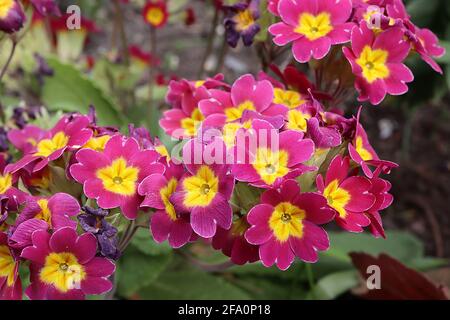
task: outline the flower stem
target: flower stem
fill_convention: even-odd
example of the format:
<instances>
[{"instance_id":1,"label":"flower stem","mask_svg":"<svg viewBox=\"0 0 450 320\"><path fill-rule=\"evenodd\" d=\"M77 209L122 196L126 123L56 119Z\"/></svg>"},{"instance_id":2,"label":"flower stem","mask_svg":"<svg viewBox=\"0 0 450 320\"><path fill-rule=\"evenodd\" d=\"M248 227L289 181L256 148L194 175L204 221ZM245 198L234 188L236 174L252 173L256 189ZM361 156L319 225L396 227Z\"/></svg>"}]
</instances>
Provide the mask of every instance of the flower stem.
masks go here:
<instances>
[{"instance_id":1,"label":"flower stem","mask_svg":"<svg viewBox=\"0 0 450 320\"><path fill-rule=\"evenodd\" d=\"M0 82L2 81L5 74L11 62L16 50L17 44L16 40L13 38L11 38L12 43L12 47L9 55L7 60L0 73Z\"/></svg>"},{"instance_id":2,"label":"flower stem","mask_svg":"<svg viewBox=\"0 0 450 320\"><path fill-rule=\"evenodd\" d=\"M190 254L183 251L175 251L178 253L187 260L193 265L202 270L208 272L221 272L235 265L231 260L226 261L222 263L216 264L208 264L201 261L197 259Z\"/></svg>"},{"instance_id":3,"label":"flower stem","mask_svg":"<svg viewBox=\"0 0 450 320\"><path fill-rule=\"evenodd\" d=\"M315 284L314 275L312 269L312 265L308 263L305 263L305 269L310 291L313 299L314 297L314 290Z\"/></svg>"},{"instance_id":4,"label":"flower stem","mask_svg":"<svg viewBox=\"0 0 450 320\"><path fill-rule=\"evenodd\" d=\"M128 49L128 43L126 34L125 29L124 18L121 6L120 5L119 0L114 0L114 6L116 18L115 23L116 23L115 27L118 30L121 43L122 58L123 58L126 65L129 65L130 59Z\"/></svg>"},{"instance_id":5,"label":"flower stem","mask_svg":"<svg viewBox=\"0 0 450 320\"><path fill-rule=\"evenodd\" d=\"M205 70L205 65L208 58L211 55L215 38L217 26L219 21L219 10L215 9L214 16L211 24L211 28L208 35L207 41L207 45L205 51L201 60L200 65L199 71L197 77L199 79L204 76Z\"/></svg>"},{"instance_id":6,"label":"flower stem","mask_svg":"<svg viewBox=\"0 0 450 320\"><path fill-rule=\"evenodd\" d=\"M149 93L148 91L149 97L149 101L150 111L153 107L153 96L154 76L154 72L155 66L151 64L150 63L149 70ZM153 26L150 29L150 43L151 47L150 52L152 57L154 58L156 57L157 47L156 34L156 30Z\"/></svg>"}]
</instances>

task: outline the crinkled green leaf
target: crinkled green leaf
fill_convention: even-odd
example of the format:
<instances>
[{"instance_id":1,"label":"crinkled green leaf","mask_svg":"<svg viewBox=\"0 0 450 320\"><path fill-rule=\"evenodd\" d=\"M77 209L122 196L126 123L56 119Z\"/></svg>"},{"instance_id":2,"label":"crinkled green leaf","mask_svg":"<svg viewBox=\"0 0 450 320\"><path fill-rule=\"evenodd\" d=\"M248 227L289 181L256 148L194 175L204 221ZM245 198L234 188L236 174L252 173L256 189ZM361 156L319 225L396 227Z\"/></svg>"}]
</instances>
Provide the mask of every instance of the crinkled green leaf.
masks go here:
<instances>
[{"instance_id":1,"label":"crinkled green leaf","mask_svg":"<svg viewBox=\"0 0 450 320\"><path fill-rule=\"evenodd\" d=\"M133 247L132 246L127 248L124 254L119 261L118 270L118 295L122 297L129 297L136 293L141 289L151 284L155 281L158 277L168 266L172 258L171 254L152 256L145 255Z\"/></svg>"},{"instance_id":2,"label":"crinkled green leaf","mask_svg":"<svg viewBox=\"0 0 450 320\"><path fill-rule=\"evenodd\" d=\"M91 104L95 106L97 111L99 123L102 125L122 125L123 116L118 111L118 107L114 105L112 101L104 95L104 93L91 81L78 70L70 65L64 64L53 58L49 58L48 62L50 66L54 71L54 77L46 77L42 90L42 99L49 109L54 110L62 110L70 112L76 112L87 113Z\"/></svg>"}]
</instances>

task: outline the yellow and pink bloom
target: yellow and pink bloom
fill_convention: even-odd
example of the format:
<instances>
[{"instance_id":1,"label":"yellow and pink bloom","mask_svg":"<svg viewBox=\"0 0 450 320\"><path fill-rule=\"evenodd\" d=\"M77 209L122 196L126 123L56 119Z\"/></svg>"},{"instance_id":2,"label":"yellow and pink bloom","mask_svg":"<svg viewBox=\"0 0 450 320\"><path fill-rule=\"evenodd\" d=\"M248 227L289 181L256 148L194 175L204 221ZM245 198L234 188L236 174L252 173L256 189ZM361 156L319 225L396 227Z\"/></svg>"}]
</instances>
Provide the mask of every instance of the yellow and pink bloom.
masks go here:
<instances>
[{"instance_id":1,"label":"yellow and pink bloom","mask_svg":"<svg viewBox=\"0 0 450 320\"><path fill-rule=\"evenodd\" d=\"M212 247L217 250L221 250L224 255L228 256L233 263L237 265L243 265L246 263L252 263L259 260L259 247L249 243L244 236L245 233L250 227L246 216L235 218L230 229L228 230L218 227L215 235L212 240Z\"/></svg>"},{"instance_id":2,"label":"yellow and pink bloom","mask_svg":"<svg viewBox=\"0 0 450 320\"><path fill-rule=\"evenodd\" d=\"M375 202L375 196L369 191L373 188L370 180L364 177L353 176L349 176L350 164L350 158L337 155L331 162L324 181L322 175L317 175L317 187L320 193L325 197L329 207L333 209L336 213L335 221L339 226L348 231L353 232L363 232L363 227L367 227L370 223L369 218L364 213L372 207Z\"/></svg>"},{"instance_id":3,"label":"yellow and pink bloom","mask_svg":"<svg viewBox=\"0 0 450 320\"><path fill-rule=\"evenodd\" d=\"M140 195L145 197L140 207L148 207L156 209L150 220L150 227L153 237L157 243L161 243L167 240L170 246L174 248L178 248L188 243L192 236L193 232L189 220L189 215L185 213L183 214L176 211L170 199L176 190L184 173L184 169L182 165L176 165L171 161L167 166L165 174L153 174L144 179L140 185L138 191Z\"/></svg>"},{"instance_id":4,"label":"yellow and pink bloom","mask_svg":"<svg viewBox=\"0 0 450 320\"><path fill-rule=\"evenodd\" d=\"M190 213L190 223L195 233L204 238L210 238L214 236L218 226L228 230L231 226L233 213L229 202L234 188L234 178L229 172L229 165L213 163L209 164L205 161L198 162L192 159L196 158L200 154L203 160L205 153L205 145L195 139L191 139L183 148L183 157L187 172L178 184L176 190L169 199L174 206L176 212L181 214L186 213ZM215 145L223 151L226 150L225 144L219 141L215 141Z\"/></svg>"},{"instance_id":5,"label":"yellow and pink bloom","mask_svg":"<svg viewBox=\"0 0 450 320\"><path fill-rule=\"evenodd\" d=\"M2 0L0 4L0 31L8 33L13 33L19 31L23 26L25 22L26 18L21 5L18 0Z\"/></svg>"},{"instance_id":6,"label":"yellow and pink bloom","mask_svg":"<svg viewBox=\"0 0 450 320\"><path fill-rule=\"evenodd\" d=\"M17 162L7 167L7 170L11 172L16 172L26 167L30 172L36 172L41 170L46 167L49 163L58 159L63 155L65 151L74 151L85 145L92 136L93 132L88 127L90 122L87 116L75 115L73 116L65 116L49 131L39 140L35 142L35 145Z\"/></svg>"},{"instance_id":7,"label":"yellow and pink bloom","mask_svg":"<svg viewBox=\"0 0 450 320\"><path fill-rule=\"evenodd\" d=\"M18 216L16 220L16 226L20 226L24 222L31 219L36 219L41 220L48 224L49 229L56 230L65 227L70 227L76 230L77 223L70 218L80 214L80 206L77 200L68 194L62 193L57 193L47 198L35 197L37 198L30 197L28 198L24 208Z\"/></svg>"},{"instance_id":8,"label":"yellow and pink bloom","mask_svg":"<svg viewBox=\"0 0 450 320\"><path fill-rule=\"evenodd\" d=\"M345 47L343 50L344 54L352 66L352 70L356 77L355 86L359 94L358 101L370 101L371 104L377 105L385 99L386 94L395 95L400 95L406 93L408 89L407 83L413 81L414 77L411 71L403 63L410 51L410 44L404 40L404 34L401 28L397 27L391 28L378 34L378 35L363 22L360 27L355 26L352 31L351 40L351 48Z\"/></svg>"},{"instance_id":9,"label":"yellow and pink bloom","mask_svg":"<svg viewBox=\"0 0 450 320\"><path fill-rule=\"evenodd\" d=\"M350 31L354 24L348 21L352 12L352 2L349 0L304 0L300 1L290 0L280 0L277 8L282 21L270 26L269 31L274 37L274 43L280 46L284 46L292 42L292 52L296 60L301 63L305 63L309 61L313 58L318 60L324 58L329 52L332 45L341 44L350 41Z\"/></svg>"},{"instance_id":10,"label":"yellow and pink bloom","mask_svg":"<svg viewBox=\"0 0 450 320\"><path fill-rule=\"evenodd\" d=\"M84 186L84 192L87 197L91 199L96 199L99 206L104 209L120 208L127 219L135 219L143 198L137 192L138 185L148 176L155 173L164 173L164 167L161 163L157 163L159 156L157 152L152 150L141 150L137 141L133 138L125 138L120 135L116 135L108 141L103 152L100 152L89 149L80 150L76 155L78 163L74 164L70 167L70 172L73 178Z\"/></svg>"},{"instance_id":11,"label":"yellow and pink bloom","mask_svg":"<svg viewBox=\"0 0 450 320\"><path fill-rule=\"evenodd\" d=\"M199 102L199 108L202 114L206 117L218 114L222 115L227 123L242 119L244 111L255 111L263 115L277 115L284 111L283 107L272 103L274 98L274 90L272 85L268 80L257 81L252 75L248 74L241 77L235 81L231 88L231 92L213 89L209 90L211 98L203 100Z\"/></svg>"},{"instance_id":12,"label":"yellow and pink bloom","mask_svg":"<svg viewBox=\"0 0 450 320\"><path fill-rule=\"evenodd\" d=\"M32 238L33 245L26 248L22 251L21 257L30 261L31 283L24 293L32 300L64 300L68 299L79 300L84 299L85 295L98 294L104 294L112 289L112 283L107 279L115 270L114 264L106 258L96 257L97 249L97 241L94 235L90 233L86 233L79 236L74 229L66 227L58 230L51 235L46 231L37 231L33 233Z\"/></svg>"},{"instance_id":13,"label":"yellow and pink bloom","mask_svg":"<svg viewBox=\"0 0 450 320\"><path fill-rule=\"evenodd\" d=\"M169 17L169 13L167 7L166 0L151 0L147 2L142 11L142 15L145 22L154 28L160 28L165 26L167 22Z\"/></svg>"},{"instance_id":14,"label":"yellow and pink bloom","mask_svg":"<svg viewBox=\"0 0 450 320\"><path fill-rule=\"evenodd\" d=\"M266 191L261 198L261 203L249 211L247 219L251 226L245 234L246 239L252 244L259 246L259 255L264 266L269 267L276 264L279 269L284 270L288 269L296 257L306 262L313 263L318 260L317 251L323 251L328 249L329 245L328 235L320 225L330 222L334 216L334 212L327 207L327 203L324 197L316 193L301 193L300 187L295 180L285 180L279 188Z\"/></svg>"},{"instance_id":15,"label":"yellow and pink bloom","mask_svg":"<svg viewBox=\"0 0 450 320\"><path fill-rule=\"evenodd\" d=\"M15 253L11 250L8 244L8 237L6 233L0 231L0 300L22 300L22 285L21 280L19 276L19 260Z\"/></svg>"},{"instance_id":16,"label":"yellow and pink bloom","mask_svg":"<svg viewBox=\"0 0 450 320\"><path fill-rule=\"evenodd\" d=\"M303 164L312 157L315 149L312 139L304 139L304 133L291 130L284 131L280 133L267 121L257 119L252 121L252 126L245 134L252 143L238 143L234 149L235 163L232 167L232 173L238 181L246 182L253 186L263 188L277 188L285 179L295 178L307 171L315 169Z\"/></svg>"},{"instance_id":17,"label":"yellow and pink bloom","mask_svg":"<svg viewBox=\"0 0 450 320\"><path fill-rule=\"evenodd\" d=\"M188 93L183 96L180 102L180 108L173 107L175 108L165 111L163 114L163 118L159 121L160 126L164 129L167 134L177 139L195 137L200 126L205 118L198 106L200 101L206 99L210 98L210 94L208 90L205 86L201 85L191 94Z\"/></svg>"}]
</instances>

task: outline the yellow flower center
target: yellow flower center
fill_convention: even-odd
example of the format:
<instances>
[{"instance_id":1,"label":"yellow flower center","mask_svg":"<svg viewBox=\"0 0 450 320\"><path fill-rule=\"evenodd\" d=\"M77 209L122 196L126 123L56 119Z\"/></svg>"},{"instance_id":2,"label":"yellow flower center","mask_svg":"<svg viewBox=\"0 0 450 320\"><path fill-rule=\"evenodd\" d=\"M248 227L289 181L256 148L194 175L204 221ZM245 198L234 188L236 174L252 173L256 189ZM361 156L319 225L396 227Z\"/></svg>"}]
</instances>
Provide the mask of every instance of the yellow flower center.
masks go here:
<instances>
[{"instance_id":1,"label":"yellow flower center","mask_svg":"<svg viewBox=\"0 0 450 320\"><path fill-rule=\"evenodd\" d=\"M238 130L242 128L249 129L251 126L251 120L249 120L243 123L236 122L226 123L223 128L223 138L224 142L228 148L234 147L236 138L237 132Z\"/></svg>"},{"instance_id":2,"label":"yellow flower center","mask_svg":"<svg viewBox=\"0 0 450 320\"><path fill-rule=\"evenodd\" d=\"M52 180L51 172L50 171L47 166L47 168L43 170L43 172L41 176L33 177L35 178L30 179L30 184L31 186L45 190L48 189Z\"/></svg>"},{"instance_id":3,"label":"yellow flower center","mask_svg":"<svg viewBox=\"0 0 450 320\"><path fill-rule=\"evenodd\" d=\"M58 132L50 139L44 139L40 141L37 145L37 152L33 156L47 157L54 153L55 152L66 147L68 142L69 142L69 137L64 134L66 133L62 132Z\"/></svg>"},{"instance_id":4,"label":"yellow flower center","mask_svg":"<svg viewBox=\"0 0 450 320\"><path fill-rule=\"evenodd\" d=\"M244 102L240 104L236 107L226 108L224 112L227 118L227 122L231 122L237 120L241 118L245 110L249 110L253 111L257 109L255 107L252 101L245 101Z\"/></svg>"},{"instance_id":5,"label":"yellow flower center","mask_svg":"<svg viewBox=\"0 0 450 320\"><path fill-rule=\"evenodd\" d=\"M325 189L323 193L324 197L327 199L328 205L336 210L341 218L345 218L347 214L345 207L351 198L350 194L344 189L340 188L338 180L333 180Z\"/></svg>"},{"instance_id":6,"label":"yellow flower center","mask_svg":"<svg viewBox=\"0 0 450 320\"><path fill-rule=\"evenodd\" d=\"M355 148L358 153L363 160L366 161L372 160L373 158L372 154L366 149L364 148L363 143L362 137L358 136L356 139L356 148Z\"/></svg>"},{"instance_id":7,"label":"yellow flower center","mask_svg":"<svg viewBox=\"0 0 450 320\"><path fill-rule=\"evenodd\" d=\"M176 179L172 178L166 186L160 190L160 195L165 207L165 210L168 215L171 219L172 221L176 221L177 220L177 216L173 205L170 201L170 197L175 191L178 183Z\"/></svg>"},{"instance_id":8,"label":"yellow flower center","mask_svg":"<svg viewBox=\"0 0 450 320\"><path fill-rule=\"evenodd\" d=\"M157 26L161 24L164 19L165 15L163 11L159 8L155 7L154 8L150 8L146 14L146 19L150 25L151 24L153 26Z\"/></svg>"},{"instance_id":9,"label":"yellow flower center","mask_svg":"<svg viewBox=\"0 0 450 320\"><path fill-rule=\"evenodd\" d=\"M12 176L11 174L8 174L4 175L0 175L0 194L3 194L7 192L12 186Z\"/></svg>"},{"instance_id":10,"label":"yellow flower center","mask_svg":"<svg viewBox=\"0 0 450 320\"><path fill-rule=\"evenodd\" d=\"M278 241L283 242L287 241L289 237L302 238L303 234L303 225L302 221L306 215L305 211L294 205L288 202L282 202L276 206L269 220L269 225L274 234Z\"/></svg>"},{"instance_id":11,"label":"yellow flower center","mask_svg":"<svg viewBox=\"0 0 450 320\"><path fill-rule=\"evenodd\" d=\"M251 11L247 9L247 10L240 11L236 16L235 18L236 24L236 30L240 32L244 31L251 27L255 22Z\"/></svg>"},{"instance_id":12,"label":"yellow flower center","mask_svg":"<svg viewBox=\"0 0 450 320\"><path fill-rule=\"evenodd\" d=\"M306 132L307 130L307 120L311 118L311 116L298 110L290 110L288 113L288 118L287 127L288 129L297 131Z\"/></svg>"},{"instance_id":13,"label":"yellow flower center","mask_svg":"<svg viewBox=\"0 0 450 320\"><path fill-rule=\"evenodd\" d=\"M61 253L51 253L46 257L44 265L39 274L40 279L43 283L54 286L59 291L64 293L72 289L80 288L80 282L86 278L86 273L83 266L79 264L78 259L71 253L63 252Z\"/></svg>"},{"instance_id":14,"label":"yellow flower center","mask_svg":"<svg viewBox=\"0 0 450 320\"><path fill-rule=\"evenodd\" d=\"M15 276L15 261L10 252L9 248L5 245L1 245L0 248L0 277L7 277L7 284L10 288L13 285Z\"/></svg>"},{"instance_id":15,"label":"yellow flower center","mask_svg":"<svg viewBox=\"0 0 450 320\"><path fill-rule=\"evenodd\" d=\"M330 18L330 13L323 12L315 16L309 13L303 13L299 18L299 25L295 28L295 32L304 35L307 39L312 41L323 37L329 34L333 29Z\"/></svg>"},{"instance_id":16,"label":"yellow flower center","mask_svg":"<svg viewBox=\"0 0 450 320\"><path fill-rule=\"evenodd\" d=\"M167 149L162 143L161 145L155 146L155 151L162 157L166 157L167 161L170 161L171 158Z\"/></svg>"},{"instance_id":17,"label":"yellow flower center","mask_svg":"<svg viewBox=\"0 0 450 320\"><path fill-rule=\"evenodd\" d=\"M110 192L124 196L133 196L136 192L136 185L138 178L139 173L139 169L132 166L128 166L126 160L122 158L117 158L119 159L114 160L110 166L102 168L97 171L96 175L102 182L105 189Z\"/></svg>"},{"instance_id":18,"label":"yellow flower center","mask_svg":"<svg viewBox=\"0 0 450 320\"><path fill-rule=\"evenodd\" d=\"M219 180L208 166L204 165L200 167L195 176L189 177L184 180L183 183L184 190L186 191L186 195L184 200L184 204L187 208L198 207L208 207L216 195L218 191L219 184Z\"/></svg>"},{"instance_id":19,"label":"yellow flower center","mask_svg":"<svg viewBox=\"0 0 450 320\"><path fill-rule=\"evenodd\" d=\"M370 46L365 46L360 56L355 62L362 68L362 73L367 82L372 83L380 79L384 79L389 78L390 72L386 64L389 54L386 50L378 49L373 50Z\"/></svg>"},{"instance_id":20,"label":"yellow flower center","mask_svg":"<svg viewBox=\"0 0 450 320\"><path fill-rule=\"evenodd\" d=\"M275 88L274 91L274 98L273 102L276 104L280 104L285 106L291 109L295 108L305 103L307 101L302 98L301 94L295 91L289 90L283 90L279 88Z\"/></svg>"},{"instance_id":21,"label":"yellow flower center","mask_svg":"<svg viewBox=\"0 0 450 320\"><path fill-rule=\"evenodd\" d=\"M204 119L203 115L197 107L196 109L194 109L190 117L189 118L185 118L181 120L181 126L184 130L186 135L191 137L196 135L197 130L201 123Z\"/></svg>"},{"instance_id":22,"label":"yellow flower center","mask_svg":"<svg viewBox=\"0 0 450 320\"><path fill-rule=\"evenodd\" d=\"M97 137L93 137L82 147L85 149L91 149L99 152L103 152L105 148L106 144L110 139L111 138L109 135L105 135L103 136Z\"/></svg>"},{"instance_id":23,"label":"yellow flower center","mask_svg":"<svg viewBox=\"0 0 450 320\"><path fill-rule=\"evenodd\" d=\"M14 4L14 1L12 0L0 0L0 18L6 18L9 13L9 11L13 8Z\"/></svg>"},{"instance_id":24,"label":"yellow flower center","mask_svg":"<svg viewBox=\"0 0 450 320\"><path fill-rule=\"evenodd\" d=\"M48 200L44 199L41 199L37 201L37 202L41 210L35 217L37 219L43 220L43 221L47 222L50 227L51 227L51 212L48 206Z\"/></svg>"},{"instance_id":25,"label":"yellow flower center","mask_svg":"<svg viewBox=\"0 0 450 320\"><path fill-rule=\"evenodd\" d=\"M202 80L197 80L199 81L195 81L195 88L198 88L204 85L206 81Z\"/></svg>"},{"instance_id":26,"label":"yellow flower center","mask_svg":"<svg viewBox=\"0 0 450 320\"><path fill-rule=\"evenodd\" d=\"M273 151L269 148L258 148L256 154L255 158L252 165L258 174L265 183L269 185L273 184L277 178L280 178L284 176L289 172L289 168L287 167L288 161L288 153L283 150L277 151Z\"/></svg>"}]
</instances>

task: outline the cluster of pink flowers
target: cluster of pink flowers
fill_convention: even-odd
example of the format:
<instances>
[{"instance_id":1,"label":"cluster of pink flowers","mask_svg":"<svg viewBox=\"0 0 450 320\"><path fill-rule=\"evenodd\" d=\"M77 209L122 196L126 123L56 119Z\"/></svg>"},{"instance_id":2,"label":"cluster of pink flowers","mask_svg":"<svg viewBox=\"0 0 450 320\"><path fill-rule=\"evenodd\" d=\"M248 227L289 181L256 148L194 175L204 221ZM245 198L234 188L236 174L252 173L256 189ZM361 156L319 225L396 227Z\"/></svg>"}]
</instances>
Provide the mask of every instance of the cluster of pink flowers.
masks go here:
<instances>
[{"instance_id":1,"label":"cluster of pink flowers","mask_svg":"<svg viewBox=\"0 0 450 320\"><path fill-rule=\"evenodd\" d=\"M275 265L282 270L288 269L295 259L310 263L318 261L318 252L329 249L330 243L324 225L334 223L347 232L360 233L367 229L374 237L385 237L380 212L392 204L391 184L384 178L397 164L379 158L371 144L360 120L361 107L355 116L347 117L338 109L329 107L336 97L310 81L294 64L283 70L271 66L276 78L264 72L243 75L230 85L221 74L200 81L171 80L166 98L171 109L164 112L159 124L167 134L181 142L170 152L145 129L131 126L127 136L112 128L97 125L95 115L68 114L48 131L32 125L8 130L7 139L22 155L15 160L5 153L0 153L0 299L21 299L23 294L19 268L26 266L30 269L30 285L23 290L29 299L83 299L86 295L106 293L112 289L110 277L115 272L115 263L127 243L117 243L118 228L107 219L118 212L130 221L147 217L150 231L157 243L166 241L175 249L199 239L221 251L238 265L260 261L266 268ZM359 1L343 0L271 0L268 9L281 20L269 28L277 45L292 43L293 56L299 62L324 59L337 53L330 47L350 43L341 53L350 61L360 100L378 104L389 94L403 94L414 77L403 61L411 51L417 51L435 70L441 71L432 58L444 54L433 34L412 24L400 0ZM143 15L154 28L165 24L165 1L149 2Z\"/></svg>"},{"instance_id":2,"label":"cluster of pink flowers","mask_svg":"<svg viewBox=\"0 0 450 320\"><path fill-rule=\"evenodd\" d=\"M266 266L276 265L283 270L287 269L296 257L306 262L317 262L318 252L329 248L328 235L321 226L332 221L348 232L363 232L366 227L376 237L385 236L379 212L391 204L393 199L389 192L391 184L380 177L398 165L380 159L370 144L358 117L346 118L338 111L326 111L324 107L314 96L314 87L295 67L289 67L283 72L277 69L281 82L262 72L256 80L252 75L243 75L231 85L224 83L221 75L202 81L171 81L166 101L174 107L165 113L159 124L176 139L189 139L182 149L180 159L175 158L168 162L169 174L150 176L140 185L139 192L147 197L143 204L159 211L152 218L152 231L157 241L168 239L172 247L178 247L198 237L210 239L214 249L221 249L236 265L259 260ZM247 209L243 203L253 203Z\"/></svg>"},{"instance_id":3,"label":"cluster of pink flowers","mask_svg":"<svg viewBox=\"0 0 450 320\"><path fill-rule=\"evenodd\" d=\"M413 24L402 0L271 0L268 9L275 15L279 17L281 21L270 26L269 31L274 37L274 43L282 47L292 42L292 52L295 59L301 63L308 62L312 59L320 60L326 57L332 50L332 46L343 45L343 53L351 65L352 72L355 77L355 87L359 93L359 101L368 101L372 104L377 105L383 101L386 95L401 95L408 91L407 83L412 82L414 78L413 74L404 63L410 53L415 52L437 72L442 73L441 67L432 59L446 54L444 48L439 46L437 37L428 29L422 29Z\"/></svg>"}]
</instances>

